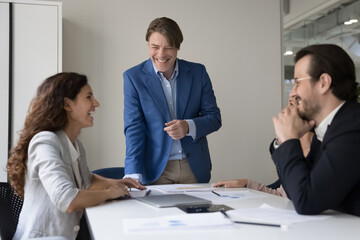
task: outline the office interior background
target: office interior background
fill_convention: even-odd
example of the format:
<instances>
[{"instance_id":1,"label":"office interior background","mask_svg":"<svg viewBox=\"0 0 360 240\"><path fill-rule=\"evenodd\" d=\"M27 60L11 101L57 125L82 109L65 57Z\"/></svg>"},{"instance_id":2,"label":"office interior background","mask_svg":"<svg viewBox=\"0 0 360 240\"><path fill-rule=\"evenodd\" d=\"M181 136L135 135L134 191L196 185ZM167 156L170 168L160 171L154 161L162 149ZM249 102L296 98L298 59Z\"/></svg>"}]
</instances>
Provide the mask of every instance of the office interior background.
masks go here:
<instances>
[{"instance_id":1,"label":"office interior background","mask_svg":"<svg viewBox=\"0 0 360 240\"><path fill-rule=\"evenodd\" d=\"M305 18L296 22L285 22L284 26L283 35L284 72L283 93L283 106L287 101L287 97L291 89L291 85L288 80L293 78L294 63L293 60L294 54L300 49L308 45L323 43L336 44L344 48L354 61L356 68L357 81L359 82L360 70L360 1L356 0L345 0L341 1L328 1L329 6L322 9L317 9L315 4L314 7L315 9L307 13Z\"/></svg>"},{"instance_id":2,"label":"office interior background","mask_svg":"<svg viewBox=\"0 0 360 240\"><path fill-rule=\"evenodd\" d=\"M83 130L80 137L86 149L88 162L90 169L118 166L124 166L125 152L125 138L123 132L123 82L122 73L127 69L149 58L145 34L148 24L156 17L167 16L177 21L184 34L184 41L179 52L179 58L204 64L211 78L217 101L222 113L223 125L219 131L208 136L213 166L211 183L222 179L249 178L266 183L272 183L277 177L268 149L274 135L272 120L286 103L290 86L287 79L292 78L293 65L293 54L302 47L314 43L330 42L338 44L346 49L352 56L358 68L359 62L357 51L360 23L355 22L349 25L343 23L360 16L360 1L332 0L227 0L223 1L211 0L185 0L181 1L169 0L61 0L62 6L62 44L60 48L62 55L61 70L78 72L87 75L96 97L102 105L96 110L94 127ZM5 168L7 151L1 148L0 171L0 181L6 180ZM14 123L12 133L12 146L16 143L18 137L16 133L23 123L23 119L18 123ZM26 88L26 92L35 94L37 84L31 88ZM28 101L22 109L27 109Z\"/></svg>"}]
</instances>

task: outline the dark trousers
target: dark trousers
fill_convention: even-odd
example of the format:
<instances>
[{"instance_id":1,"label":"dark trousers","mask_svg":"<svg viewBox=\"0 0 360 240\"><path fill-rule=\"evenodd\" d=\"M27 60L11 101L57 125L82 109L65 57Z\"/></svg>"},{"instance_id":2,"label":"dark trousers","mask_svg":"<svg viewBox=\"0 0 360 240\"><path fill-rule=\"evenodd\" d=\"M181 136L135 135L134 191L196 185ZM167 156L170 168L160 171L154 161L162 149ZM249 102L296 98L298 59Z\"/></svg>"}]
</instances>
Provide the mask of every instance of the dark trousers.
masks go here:
<instances>
[{"instance_id":1,"label":"dark trousers","mask_svg":"<svg viewBox=\"0 0 360 240\"><path fill-rule=\"evenodd\" d=\"M84 213L80 221L80 229L78 233L78 236L77 236L76 240L89 240L91 239L89 230L85 215Z\"/></svg>"}]
</instances>

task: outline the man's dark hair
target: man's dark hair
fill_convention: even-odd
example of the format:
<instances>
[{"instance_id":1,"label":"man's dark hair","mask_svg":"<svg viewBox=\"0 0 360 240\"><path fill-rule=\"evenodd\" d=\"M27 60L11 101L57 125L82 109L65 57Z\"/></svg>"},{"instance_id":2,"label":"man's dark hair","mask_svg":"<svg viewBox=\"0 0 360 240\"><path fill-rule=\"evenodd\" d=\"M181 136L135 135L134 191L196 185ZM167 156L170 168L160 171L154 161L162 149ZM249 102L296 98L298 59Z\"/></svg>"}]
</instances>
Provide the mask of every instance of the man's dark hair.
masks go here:
<instances>
[{"instance_id":1,"label":"man's dark hair","mask_svg":"<svg viewBox=\"0 0 360 240\"><path fill-rule=\"evenodd\" d=\"M332 80L330 87L334 95L339 99L349 101L357 101L357 85L355 73L355 67L354 63L348 54L340 47L336 45L330 44L320 44L318 45L311 45L304 48L298 51L295 57L295 63L305 56L310 55L311 57L311 61L309 66L308 73L312 78L312 82L318 81L322 73L326 73L330 75Z\"/></svg>"}]
</instances>

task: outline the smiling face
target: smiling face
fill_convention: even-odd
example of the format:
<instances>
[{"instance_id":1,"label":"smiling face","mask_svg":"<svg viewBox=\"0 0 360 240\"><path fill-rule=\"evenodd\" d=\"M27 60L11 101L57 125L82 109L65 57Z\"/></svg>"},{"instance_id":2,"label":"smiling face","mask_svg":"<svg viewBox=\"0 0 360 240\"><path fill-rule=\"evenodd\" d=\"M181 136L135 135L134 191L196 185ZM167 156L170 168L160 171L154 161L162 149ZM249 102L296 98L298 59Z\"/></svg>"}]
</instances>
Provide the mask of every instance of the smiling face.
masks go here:
<instances>
[{"instance_id":1,"label":"smiling face","mask_svg":"<svg viewBox=\"0 0 360 240\"><path fill-rule=\"evenodd\" d=\"M94 97L91 87L87 83L80 91L74 100L68 99L70 98L65 98L65 109L67 112L68 122L69 128L79 131L83 128L93 126L94 119L92 115L95 113L95 108L101 104L97 101Z\"/></svg>"},{"instance_id":2,"label":"smiling face","mask_svg":"<svg viewBox=\"0 0 360 240\"><path fill-rule=\"evenodd\" d=\"M291 98L295 99L297 107L300 117L306 120L315 120L316 116L319 112L320 107L319 106L319 94L317 88L319 81L312 83L310 78L308 79L296 82L290 93ZM295 66L294 75L294 79L301 78L307 78L311 76L308 73L308 68L310 64L311 60L311 55L306 55L298 61Z\"/></svg>"},{"instance_id":3,"label":"smiling face","mask_svg":"<svg viewBox=\"0 0 360 240\"><path fill-rule=\"evenodd\" d=\"M169 45L167 40L163 35L158 32L153 32L149 38L148 47L149 45L149 54L151 59L158 71L162 72L163 73L165 78L168 79L170 78L174 70L175 66L175 61L176 63L178 49L174 47Z\"/></svg>"}]
</instances>

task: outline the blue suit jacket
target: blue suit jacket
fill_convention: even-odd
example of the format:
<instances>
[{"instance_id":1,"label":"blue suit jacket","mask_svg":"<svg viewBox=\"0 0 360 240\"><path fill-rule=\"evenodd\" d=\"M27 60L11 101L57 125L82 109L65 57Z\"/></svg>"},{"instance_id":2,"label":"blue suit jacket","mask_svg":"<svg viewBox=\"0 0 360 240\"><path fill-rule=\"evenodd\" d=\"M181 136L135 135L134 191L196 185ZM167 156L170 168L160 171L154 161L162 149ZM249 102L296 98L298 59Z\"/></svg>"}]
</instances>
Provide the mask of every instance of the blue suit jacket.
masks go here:
<instances>
[{"instance_id":1,"label":"blue suit jacket","mask_svg":"<svg viewBox=\"0 0 360 240\"><path fill-rule=\"evenodd\" d=\"M164 131L165 123L171 121L169 109L164 92L159 79L154 70L151 59L148 60L124 72L124 131L126 138L126 147L125 174L140 173L143 175L142 184L150 184L157 180L164 170L168 160L171 149L172 141L171 137ZM196 139L194 140L188 136L181 139L181 145L195 176L199 182L209 182L210 178L211 162L206 135L218 130L221 126L221 117L219 108L217 106L215 97L210 79L203 65L178 59L179 71L177 82L177 119L191 119L195 122L196 128Z\"/></svg>"}]
</instances>

